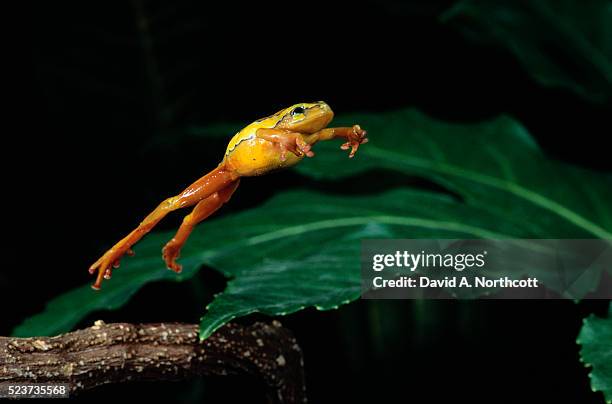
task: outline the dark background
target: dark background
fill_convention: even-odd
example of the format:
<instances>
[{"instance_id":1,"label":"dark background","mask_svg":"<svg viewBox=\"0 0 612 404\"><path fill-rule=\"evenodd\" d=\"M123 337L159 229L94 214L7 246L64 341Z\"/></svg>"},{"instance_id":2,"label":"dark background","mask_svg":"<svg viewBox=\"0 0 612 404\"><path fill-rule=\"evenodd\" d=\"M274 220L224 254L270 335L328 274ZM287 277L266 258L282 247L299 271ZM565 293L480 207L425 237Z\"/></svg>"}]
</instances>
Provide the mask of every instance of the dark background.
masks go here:
<instances>
[{"instance_id":1,"label":"dark background","mask_svg":"<svg viewBox=\"0 0 612 404\"><path fill-rule=\"evenodd\" d=\"M0 335L6 335L24 318L41 310L46 300L90 280L86 268L162 199L175 193L219 163L227 140L190 136L186 128L227 121L247 123L297 101L326 100L337 113L415 107L439 119L468 123L508 113L526 126L550 156L597 170L611 171L604 144L612 129L609 104L593 104L568 91L539 86L508 51L472 42L436 18L452 1L348 4L297 3L273 5L220 3L213 8L205 2L134 1L130 2L40 2L14 8L5 59L18 69L5 76L14 92L4 92L9 105L3 131L4 232L3 263L0 273ZM304 351L309 395L312 402L439 402L443 400L479 402L557 402L602 403L602 396L591 392L586 370L579 361L575 340L585 314L605 311L608 302L532 301L422 301L356 302L332 312L307 310L280 320L294 331ZM108 321L197 321L212 294L223 289L223 277L205 269L195 280L181 284L149 284L123 310L97 314L83 322L81 327L100 317ZM185 401L222 402L231 398L262 402L261 387L249 380L222 378L201 381L110 386L80 396L84 400L109 400L121 393L140 400L163 398ZM321 186L291 171L244 180L234 199L219 214L248 208L287 188L316 186L340 192L368 191L381 173ZM180 213L164 221L159 228L170 229L180 223ZM384 172L383 186L397 186L393 172Z\"/></svg>"}]
</instances>

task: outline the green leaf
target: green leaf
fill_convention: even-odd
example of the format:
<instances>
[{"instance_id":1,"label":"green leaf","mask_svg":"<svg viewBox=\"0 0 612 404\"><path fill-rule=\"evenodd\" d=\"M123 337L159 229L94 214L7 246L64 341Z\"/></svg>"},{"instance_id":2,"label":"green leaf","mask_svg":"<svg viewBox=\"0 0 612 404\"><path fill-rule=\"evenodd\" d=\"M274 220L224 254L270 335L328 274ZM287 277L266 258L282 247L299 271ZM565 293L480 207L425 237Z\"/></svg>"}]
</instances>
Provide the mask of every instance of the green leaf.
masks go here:
<instances>
[{"instance_id":1,"label":"green leaf","mask_svg":"<svg viewBox=\"0 0 612 404\"><path fill-rule=\"evenodd\" d=\"M203 263L215 267L231 279L225 291L216 297L203 319L201 336L205 337L230 319L256 311L272 315L286 314L310 306L329 309L356 299L360 292L359 252L361 239L376 237L443 237L502 238L521 234L521 229L487 212L465 206L446 196L418 191L399 190L375 196L353 197L327 196L310 192L287 192L254 209L205 222L194 231L182 254L183 272L178 276L164 268L159 249L173 234L169 233L153 233L138 245L136 258L126 258L111 280L105 283L101 291L93 292L88 284L51 300L43 312L28 319L13 332L18 336L51 335L68 330L87 315L95 311L120 307L140 288L148 282L163 280L184 280L192 277Z\"/></svg>"},{"instance_id":2,"label":"green leaf","mask_svg":"<svg viewBox=\"0 0 612 404\"><path fill-rule=\"evenodd\" d=\"M529 73L543 85L564 87L591 99L601 101L609 99L612 92L612 3L608 0L592 0L587 2L576 0L555 1L551 0L537 1L521 1L507 0L494 2L482 0L464 0L459 2L442 16L442 21L449 21L458 26L467 34L477 39L488 38L512 51Z\"/></svg>"},{"instance_id":3,"label":"green leaf","mask_svg":"<svg viewBox=\"0 0 612 404\"><path fill-rule=\"evenodd\" d=\"M137 257L124 260L123 265L98 294L84 286L50 301L44 312L27 320L14 331L16 335L49 335L68 330L91 312L120 307L142 286L152 281L189 279L203 265L211 266L231 278L225 291L215 297L201 323L201 336L206 337L225 322L252 312L281 315L312 306L322 309L330 309L357 298L360 292L360 240L370 238L505 238L610 237L611 216L607 208L612 200L609 182L594 173L563 165L546 158L524 129L510 118L504 117L478 125L442 124L411 109L376 115L362 114L340 118L335 124L361 123L368 130L371 141L360 149L355 159L347 160L345 151L338 150L338 142L324 142L316 146L317 156L298 165L299 171L315 178L339 179L371 169L389 169L428 178L457 193L462 199L421 191L401 189L377 195L335 196L302 191L281 193L264 204L250 210L204 222L195 231L182 253L183 273L178 276L165 269L160 257L160 249L173 233L153 233L137 245ZM588 278L577 287L586 290L592 287L594 279ZM349 179L358 187L368 188L368 184L359 184L357 176Z\"/></svg>"},{"instance_id":4,"label":"green leaf","mask_svg":"<svg viewBox=\"0 0 612 404\"><path fill-rule=\"evenodd\" d=\"M360 148L355 158L350 163L338 164L338 145L331 142L318 144L314 149L317 155L297 166L299 172L315 178L335 179L356 174L375 168L384 168L427 178L460 195L467 204L502 215L507 220L521 225L525 230L525 237L540 238L597 238L612 239L612 186L610 179L596 173L551 160L542 152L524 127L509 117L502 117L480 124L450 124L434 120L415 110L402 110L378 115L359 114L342 117L333 123L338 126L359 123L367 130L370 142Z\"/></svg>"},{"instance_id":5,"label":"green leaf","mask_svg":"<svg viewBox=\"0 0 612 404\"><path fill-rule=\"evenodd\" d=\"M607 403L612 403L612 304L610 304L607 318L602 318L592 315L584 319L584 323L577 339L577 343L581 346L580 352L581 360L587 367L593 367L589 375L593 391L599 391L603 392Z\"/></svg>"}]
</instances>

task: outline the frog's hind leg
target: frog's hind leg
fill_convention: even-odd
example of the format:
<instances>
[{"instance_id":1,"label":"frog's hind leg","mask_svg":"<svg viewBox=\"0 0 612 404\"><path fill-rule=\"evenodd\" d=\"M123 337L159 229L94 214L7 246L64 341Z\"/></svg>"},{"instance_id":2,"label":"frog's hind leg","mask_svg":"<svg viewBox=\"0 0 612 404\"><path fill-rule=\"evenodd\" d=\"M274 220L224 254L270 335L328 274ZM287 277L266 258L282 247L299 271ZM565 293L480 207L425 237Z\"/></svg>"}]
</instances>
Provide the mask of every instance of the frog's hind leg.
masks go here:
<instances>
[{"instance_id":1,"label":"frog's hind leg","mask_svg":"<svg viewBox=\"0 0 612 404\"><path fill-rule=\"evenodd\" d=\"M197 224L211 215L230 199L239 184L239 179L235 181L204 199L199 202L190 214L186 216L176 234L164 247L162 251L162 255L168 268L178 273L183 267L175 261L180 256L180 250Z\"/></svg>"},{"instance_id":2,"label":"frog's hind leg","mask_svg":"<svg viewBox=\"0 0 612 404\"><path fill-rule=\"evenodd\" d=\"M132 254L131 247L145 235L161 220L169 213L177 209L194 205L223 189L237 180L237 176L232 171L227 169L221 164L214 170L199 179L184 190L178 195L168 198L161 203L131 232L117 243L109 250L88 269L91 274L98 271L98 273L95 283L91 286L95 289L99 289L104 278L109 279L112 273L113 268L118 267L121 259L124 254Z\"/></svg>"}]
</instances>

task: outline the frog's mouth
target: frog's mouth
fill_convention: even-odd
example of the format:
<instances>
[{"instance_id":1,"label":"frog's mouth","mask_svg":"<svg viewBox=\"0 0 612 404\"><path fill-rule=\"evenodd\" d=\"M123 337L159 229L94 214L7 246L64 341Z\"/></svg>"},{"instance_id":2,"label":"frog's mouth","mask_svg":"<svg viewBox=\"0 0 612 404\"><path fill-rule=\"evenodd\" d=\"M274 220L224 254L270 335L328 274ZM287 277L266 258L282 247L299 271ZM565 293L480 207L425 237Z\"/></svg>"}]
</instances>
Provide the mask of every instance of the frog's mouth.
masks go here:
<instances>
[{"instance_id":1,"label":"frog's mouth","mask_svg":"<svg viewBox=\"0 0 612 404\"><path fill-rule=\"evenodd\" d=\"M322 101L320 101L315 103L304 111L304 117L300 122L295 122L291 125L291 129L301 133L310 134L314 133L326 127L330 123L334 116L334 114L330 106Z\"/></svg>"}]
</instances>

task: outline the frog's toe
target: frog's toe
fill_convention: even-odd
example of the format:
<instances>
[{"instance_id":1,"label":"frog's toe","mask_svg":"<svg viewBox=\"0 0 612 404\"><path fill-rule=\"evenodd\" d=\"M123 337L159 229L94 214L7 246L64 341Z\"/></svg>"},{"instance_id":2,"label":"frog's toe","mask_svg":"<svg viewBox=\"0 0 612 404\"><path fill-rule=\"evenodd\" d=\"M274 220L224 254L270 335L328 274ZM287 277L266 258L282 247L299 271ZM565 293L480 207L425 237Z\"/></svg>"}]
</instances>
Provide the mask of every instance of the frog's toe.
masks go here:
<instances>
[{"instance_id":1,"label":"frog's toe","mask_svg":"<svg viewBox=\"0 0 612 404\"><path fill-rule=\"evenodd\" d=\"M133 255L133 251L129 248L123 249L115 249L113 248L108 251L89 268L89 273L93 275L97 270L98 274L96 280L92 288L97 290L100 289L103 279L111 279L113 269L119 267L121 259L124 254Z\"/></svg>"},{"instance_id":2,"label":"frog's toe","mask_svg":"<svg viewBox=\"0 0 612 404\"><path fill-rule=\"evenodd\" d=\"M301 155L305 155L308 157L312 157L314 156L314 152L312 152L311 148L312 148L310 144L306 143L301 137L297 137L296 139L296 143L297 149Z\"/></svg>"},{"instance_id":3,"label":"frog's toe","mask_svg":"<svg viewBox=\"0 0 612 404\"><path fill-rule=\"evenodd\" d=\"M368 142L368 138L366 136L368 132L364 130L358 125L353 125L352 132L349 136L347 141L340 146L342 150L349 150L350 148L349 158L354 157L360 145L364 144Z\"/></svg>"},{"instance_id":4,"label":"frog's toe","mask_svg":"<svg viewBox=\"0 0 612 404\"><path fill-rule=\"evenodd\" d=\"M182 265L176 262L176 261L180 255L180 246L176 245L169 241L162 250L162 256L166 264L167 268L179 274L182 270Z\"/></svg>"}]
</instances>

